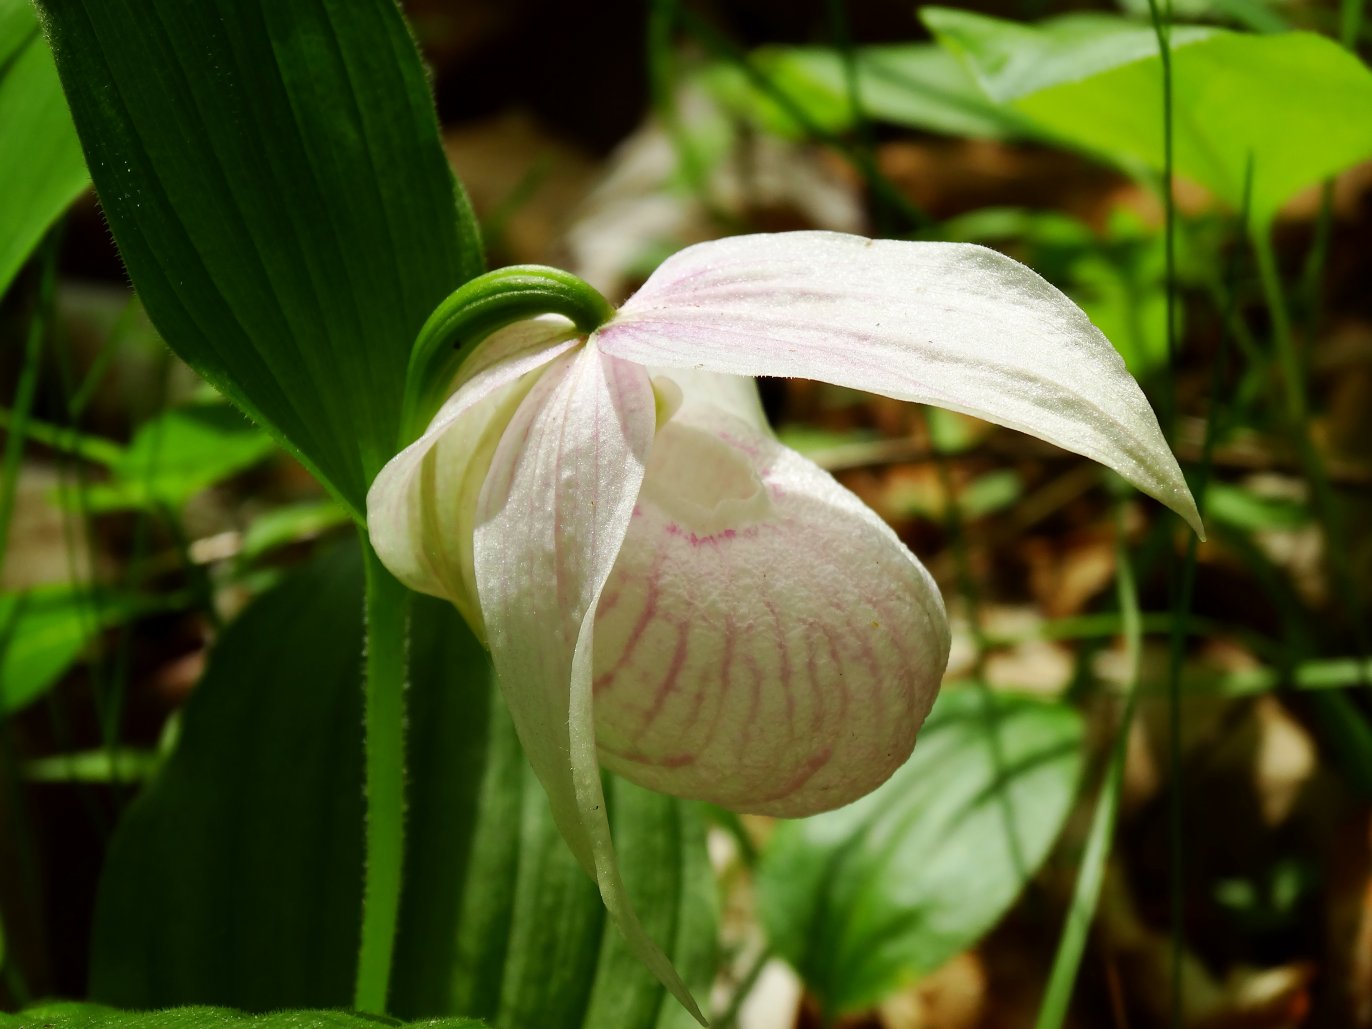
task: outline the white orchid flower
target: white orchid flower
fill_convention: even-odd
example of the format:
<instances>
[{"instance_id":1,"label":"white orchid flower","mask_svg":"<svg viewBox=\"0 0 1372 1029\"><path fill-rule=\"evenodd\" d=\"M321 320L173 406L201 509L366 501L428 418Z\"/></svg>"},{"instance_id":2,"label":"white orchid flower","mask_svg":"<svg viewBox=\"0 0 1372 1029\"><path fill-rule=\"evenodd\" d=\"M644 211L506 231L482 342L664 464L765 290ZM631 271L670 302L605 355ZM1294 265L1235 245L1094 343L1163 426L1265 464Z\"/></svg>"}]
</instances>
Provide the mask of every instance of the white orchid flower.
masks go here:
<instances>
[{"instance_id":1,"label":"white orchid flower","mask_svg":"<svg viewBox=\"0 0 1372 1029\"><path fill-rule=\"evenodd\" d=\"M386 567L413 589L451 600L486 642L525 752L549 796L558 826L634 951L693 1013L701 1016L668 960L642 930L621 884L602 793L600 766L655 790L748 811L798 817L847 804L881 784L908 756L946 668L950 635L940 594L927 571L878 517L824 471L773 438L750 376L805 377L959 411L1027 432L1106 465L1201 529L1196 507L1145 397L1108 341L1068 298L1029 269L997 252L973 245L879 241L821 231L737 237L690 247L667 260L614 316L588 335L558 316L521 322L490 335L467 355L448 398L421 436L384 467L367 497L371 539Z\"/></svg>"}]
</instances>

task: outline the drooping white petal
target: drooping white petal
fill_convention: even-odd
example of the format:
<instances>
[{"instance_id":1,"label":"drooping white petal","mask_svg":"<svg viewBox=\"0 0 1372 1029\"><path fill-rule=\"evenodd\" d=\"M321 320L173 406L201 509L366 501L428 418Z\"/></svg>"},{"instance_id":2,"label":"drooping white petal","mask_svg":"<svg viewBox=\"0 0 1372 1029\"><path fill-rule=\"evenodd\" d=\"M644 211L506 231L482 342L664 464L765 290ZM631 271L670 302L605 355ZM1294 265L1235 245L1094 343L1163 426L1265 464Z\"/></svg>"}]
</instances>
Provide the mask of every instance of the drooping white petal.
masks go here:
<instances>
[{"instance_id":1,"label":"drooping white petal","mask_svg":"<svg viewBox=\"0 0 1372 1029\"><path fill-rule=\"evenodd\" d=\"M605 353L650 365L692 368L735 374L813 378L897 398L942 406L1015 428L1099 461L1183 516L1199 532L1200 520L1186 483L1144 396L1110 343L1071 300L1028 268L992 250L968 244L886 241L826 232L799 232L736 237L692 246L667 259L595 338Z\"/></svg>"},{"instance_id":2,"label":"drooping white petal","mask_svg":"<svg viewBox=\"0 0 1372 1029\"><path fill-rule=\"evenodd\" d=\"M558 827L581 864L596 880L607 909L633 951L699 1020L699 1011L665 955L644 932L624 890L612 844L598 766L592 710L591 671L596 606L629 525L653 436L656 416L653 390L643 367L603 356L592 345L558 359L523 399L495 451L478 506L474 550L476 581L497 676L525 753L548 794Z\"/></svg>"},{"instance_id":3,"label":"drooping white petal","mask_svg":"<svg viewBox=\"0 0 1372 1029\"><path fill-rule=\"evenodd\" d=\"M477 500L492 454L509 419L541 368L579 343L571 323L560 317L521 322L494 334L478 346L458 371L454 391L421 437L386 464L368 492L368 528L373 546L390 571L412 589L451 600L480 635L483 626L472 575L472 542Z\"/></svg>"},{"instance_id":4,"label":"drooping white petal","mask_svg":"<svg viewBox=\"0 0 1372 1029\"><path fill-rule=\"evenodd\" d=\"M826 473L757 427L710 403L699 372L683 377L685 402L656 436L633 520L601 600L596 621L595 714L601 757L607 767L648 788L754 812L798 817L848 803L879 785L908 757L918 728L934 700L948 657L949 636L942 600L928 573L877 516Z\"/></svg>"}]
</instances>

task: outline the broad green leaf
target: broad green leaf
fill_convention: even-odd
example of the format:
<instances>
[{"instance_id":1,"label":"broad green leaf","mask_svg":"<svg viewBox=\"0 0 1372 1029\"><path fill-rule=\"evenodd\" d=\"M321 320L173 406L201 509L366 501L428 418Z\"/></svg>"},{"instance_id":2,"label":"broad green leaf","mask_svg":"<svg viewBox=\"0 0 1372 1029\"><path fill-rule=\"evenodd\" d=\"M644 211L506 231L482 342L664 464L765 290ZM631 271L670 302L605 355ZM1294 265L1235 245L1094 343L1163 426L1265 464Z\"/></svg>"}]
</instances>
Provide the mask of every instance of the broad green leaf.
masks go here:
<instances>
[{"instance_id":1,"label":"broad green leaf","mask_svg":"<svg viewBox=\"0 0 1372 1029\"><path fill-rule=\"evenodd\" d=\"M443 156L427 83L410 35L393 0L323 0L295 3L259 0L40 0L40 11L100 199L130 275L154 324L172 349L301 457L356 514L373 474L395 451L404 376L411 342L434 305L482 266L474 221Z\"/></svg>"},{"instance_id":2,"label":"broad green leaf","mask_svg":"<svg viewBox=\"0 0 1372 1029\"><path fill-rule=\"evenodd\" d=\"M106 861L93 930L92 999L120 1007L145 1008L207 1003L251 1010L349 1005L357 943L361 879L360 663L362 606L360 568L350 547L317 563L258 600L226 630L185 710L179 746L120 824Z\"/></svg>"},{"instance_id":3,"label":"broad green leaf","mask_svg":"<svg viewBox=\"0 0 1372 1029\"><path fill-rule=\"evenodd\" d=\"M165 606L158 602L116 596L79 586L59 585L36 588L16 593L0 594L0 716L19 709L43 695L75 663L97 632L122 622L139 613Z\"/></svg>"},{"instance_id":4,"label":"broad green leaf","mask_svg":"<svg viewBox=\"0 0 1372 1029\"><path fill-rule=\"evenodd\" d=\"M273 440L234 409L220 402L172 409L140 426L130 443L111 467L112 481L89 486L84 502L93 511L162 505L178 509L195 494L267 458L276 450Z\"/></svg>"},{"instance_id":5,"label":"broad green leaf","mask_svg":"<svg viewBox=\"0 0 1372 1029\"><path fill-rule=\"evenodd\" d=\"M1028 127L1014 113L987 99L971 76L957 60L936 45L919 43L857 48L854 57L862 109L868 118L950 135L991 138L1026 132ZM812 123L830 131L845 130L855 122L842 55L830 48L799 48L765 47L750 55L755 67L808 116ZM700 80L729 108L771 132L791 137L804 135L804 128L769 95L752 84L743 70L722 61L702 71Z\"/></svg>"},{"instance_id":6,"label":"broad green leaf","mask_svg":"<svg viewBox=\"0 0 1372 1029\"><path fill-rule=\"evenodd\" d=\"M126 817L114 840L97 904L92 996L127 1008L214 1002L248 1010L349 1004L352 994L361 882L361 577L350 547L288 578L226 630L187 709L176 750ZM486 657L449 605L417 599L411 646L406 883L390 1006L401 1017L480 1016L508 1029L609 1026L654 1029L694 1024L625 950L605 916L597 892L563 845L492 684ZM628 884L648 926L697 988L708 984L712 971L713 905L701 823L693 807L613 781L608 800Z\"/></svg>"},{"instance_id":7,"label":"broad green leaf","mask_svg":"<svg viewBox=\"0 0 1372 1029\"><path fill-rule=\"evenodd\" d=\"M884 785L864 799L833 812L781 825L764 853L758 876L760 911L774 947L797 968L831 1015L870 1005L974 944L1012 904L1055 840L1075 794L1081 765L1081 724L1076 712L1068 706L974 688L945 689L922 729L912 758Z\"/></svg>"},{"instance_id":8,"label":"broad green leaf","mask_svg":"<svg viewBox=\"0 0 1372 1029\"><path fill-rule=\"evenodd\" d=\"M1258 36L1207 28L1178 26L1172 30L1175 168L1178 174L1206 186L1231 207L1241 207L1247 163L1253 161L1251 212L1255 226L1265 225L1295 192L1372 155L1372 73L1355 57L1327 38L1300 32ZM1133 171L1163 169L1162 64L1150 26L1101 15L1069 15L1033 27L952 9L925 7L920 14L942 44L961 57L987 93L1045 134Z\"/></svg>"},{"instance_id":9,"label":"broad green leaf","mask_svg":"<svg viewBox=\"0 0 1372 1029\"><path fill-rule=\"evenodd\" d=\"M42 39L30 0L0 0L0 297L6 292L14 276L46 231L85 188L89 180L82 154L52 59Z\"/></svg>"},{"instance_id":10,"label":"broad green leaf","mask_svg":"<svg viewBox=\"0 0 1372 1029\"><path fill-rule=\"evenodd\" d=\"M401 1026L405 1023L368 1015L356 1015L341 1011L280 1011L262 1015L247 1014L225 1008L187 1007L158 1011L120 1011L106 1006L84 1003L60 1002L41 1005L16 1015L0 1015L0 1029L219 1029L224 1026L233 1029L377 1029L381 1026ZM424 1023L425 1029L480 1029L482 1023L467 1019L443 1019Z\"/></svg>"}]
</instances>

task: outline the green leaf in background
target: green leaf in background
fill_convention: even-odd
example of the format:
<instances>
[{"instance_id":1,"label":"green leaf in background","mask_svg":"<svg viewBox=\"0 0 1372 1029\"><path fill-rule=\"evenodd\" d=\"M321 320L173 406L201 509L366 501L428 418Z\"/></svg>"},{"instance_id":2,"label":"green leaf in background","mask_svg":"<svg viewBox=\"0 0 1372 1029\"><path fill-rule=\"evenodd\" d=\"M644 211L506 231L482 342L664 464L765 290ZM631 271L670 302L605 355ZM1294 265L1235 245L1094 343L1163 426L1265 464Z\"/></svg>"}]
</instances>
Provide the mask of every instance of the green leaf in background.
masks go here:
<instances>
[{"instance_id":1,"label":"green leaf in background","mask_svg":"<svg viewBox=\"0 0 1372 1029\"><path fill-rule=\"evenodd\" d=\"M74 664L97 633L138 614L164 607L166 602L122 597L92 590L85 586L56 585L0 595L0 716L16 711L43 695Z\"/></svg>"},{"instance_id":2,"label":"green leaf in background","mask_svg":"<svg viewBox=\"0 0 1372 1029\"><path fill-rule=\"evenodd\" d=\"M765 853L757 876L761 914L774 947L796 967L831 1016L870 1005L974 944L1013 903L1057 836L1075 795L1081 766L1081 723L1070 706L972 688L945 689L920 733L913 756L888 782L864 799L833 812L780 825Z\"/></svg>"},{"instance_id":3,"label":"green leaf in background","mask_svg":"<svg viewBox=\"0 0 1372 1029\"><path fill-rule=\"evenodd\" d=\"M92 996L125 1008L213 1002L247 1010L346 1005L352 998L361 884L361 570L353 548L346 547L283 581L226 630L186 710L176 750L119 827L101 885L94 935ZM667 1029L694 1023L625 949L605 916L599 896L553 827L547 801L519 750L510 720L493 689L486 656L449 605L417 599L411 645L408 860L390 1008L402 1017L480 1016L505 1029L614 1026L618 1029ZM626 879L648 927L695 987L707 987L713 972L713 897L700 820L691 806L613 780L607 797Z\"/></svg>"},{"instance_id":4,"label":"green leaf in background","mask_svg":"<svg viewBox=\"0 0 1372 1029\"><path fill-rule=\"evenodd\" d=\"M917 44L859 47L854 54L862 107L867 117L947 135L987 138L1026 133L1028 126L1013 112L987 99L963 65L935 44ZM812 123L832 132L850 128L854 123L843 56L831 48L764 47L750 55L758 71L807 114ZM700 81L728 108L768 131L790 137L803 136L805 131L776 101L752 83L742 69L721 61L703 70Z\"/></svg>"},{"instance_id":5,"label":"green leaf in background","mask_svg":"<svg viewBox=\"0 0 1372 1029\"><path fill-rule=\"evenodd\" d=\"M30 0L0 0L0 296L4 295L18 270L48 229L85 188L89 180L86 167L51 55L44 43Z\"/></svg>"},{"instance_id":6,"label":"green leaf in background","mask_svg":"<svg viewBox=\"0 0 1372 1029\"><path fill-rule=\"evenodd\" d=\"M412 340L435 304L482 266L474 220L443 156L427 82L411 37L393 0L332 0L285 4L270 0L41 0L39 6L98 194L131 277L154 323L173 350L286 444L357 514L372 476L395 450L404 377Z\"/></svg>"},{"instance_id":7,"label":"green leaf in background","mask_svg":"<svg viewBox=\"0 0 1372 1029\"><path fill-rule=\"evenodd\" d=\"M376 1029L381 1026L402 1026L400 1022L338 1011L282 1011L264 1015L247 1014L223 1008L191 1007L151 1012L119 1011L105 1006L81 1003L48 1003L15 1015L0 1015L0 1029L219 1029L224 1026L233 1029ZM480 1029L482 1023L466 1019L444 1019L424 1023L426 1029Z\"/></svg>"},{"instance_id":8,"label":"green leaf in background","mask_svg":"<svg viewBox=\"0 0 1372 1029\"><path fill-rule=\"evenodd\" d=\"M111 482L90 485L83 503L93 512L158 505L179 509L196 493L262 461L276 451L274 441L237 411L224 403L209 403L171 409L141 425L128 446L110 466Z\"/></svg>"},{"instance_id":9,"label":"green leaf in background","mask_svg":"<svg viewBox=\"0 0 1372 1029\"><path fill-rule=\"evenodd\" d=\"M240 563L250 564L281 547L317 537L350 521L346 512L336 501L321 499L296 503L270 509L256 515L244 531L239 558Z\"/></svg>"},{"instance_id":10,"label":"green leaf in background","mask_svg":"<svg viewBox=\"0 0 1372 1029\"><path fill-rule=\"evenodd\" d=\"M1206 186L1233 209L1242 205L1246 167L1251 156L1254 170L1250 210L1256 228L1267 224L1292 194L1372 155L1372 71L1330 39L1307 33L1255 36L1215 29L1179 26L1172 31L1176 174ZM990 97L1019 114L1043 133L1133 171L1163 169L1161 63L1151 27L1102 15L1068 15L1032 27L953 9L924 7L920 15L944 46L962 58Z\"/></svg>"}]
</instances>

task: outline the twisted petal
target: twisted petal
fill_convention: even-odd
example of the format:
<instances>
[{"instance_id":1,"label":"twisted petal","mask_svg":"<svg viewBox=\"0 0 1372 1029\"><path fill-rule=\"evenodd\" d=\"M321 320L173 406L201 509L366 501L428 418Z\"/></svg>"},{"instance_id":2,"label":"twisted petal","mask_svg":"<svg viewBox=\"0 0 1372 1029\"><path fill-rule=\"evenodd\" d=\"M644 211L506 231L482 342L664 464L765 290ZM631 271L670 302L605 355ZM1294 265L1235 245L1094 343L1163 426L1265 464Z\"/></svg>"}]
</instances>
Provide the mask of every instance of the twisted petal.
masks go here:
<instances>
[{"instance_id":1,"label":"twisted petal","mask_svg":"<svg viewBox=\"0 0 1372 1029\"><path fill-rule=\"evenodd\" d=\"M526 754L548 794L559 829L584 868L595 878L608 911L634 952L699 1020L700 1013L669 961L644 932L624 890L610 835L597 758L592 706L591 669L596 605L627 531L652 441L656 417L654 395L644 368L604 356L592 345L558 358L520 404L495 451L477 509L474 551L475 577L497 676Z\"/></svg>"},{"instance_id":2,"label":"twisted petal","mask_svg":"<svg viewBox=\"0 0 1372 1029\"><path fill-rule=\"evenodd\" d=\"M895 242L824 232L742 236L689 247L668 259L595 337L604 353L650 365L692 368L736 374L814 378L896 398L937 405L1015 428L1099 461L1183 516L1200 533L1200 519L1189 491L1149 405L1113 347L1071 300L1028 268L992 250L968 244Z\"/></svg>"},{"instance_id":3,"label":"twisted petal","mask_svg":"<svg viewBox=\"0 0 1372 1029\"><path fill-rule=\"evenodd\" d=\"M542 368L579 343L571 323L559 317L516 324L494 334L478 346L460 369L453 392L422 437L393 458L378 475L368 493L368 526L372 544L390 571L413 590L450 599L479 634L483 631L472 571L472 545L477 499L493 454L506 425Z\"/></svg>"},{"instance_id":4,"label":"twisted petal","mask_svg":"<svg viewBox=\"0 0 1372 1029\"><path fill-rule=\"evenodd\" d=\"M941 597L926 570L877 516L821 469L777 442L761 426L733 415L700 388L701 372L682 378L686 401L656 435L640 497L596 616L595 711L601 758L609 768L650 789L719 803L732 809L791 816L811 814L850 802L882 783L908 756L934 698L948 658L949 635ZM728 385L743 383L756 398L751 381L721 376Z\"/></svg>"}]
</instances>

